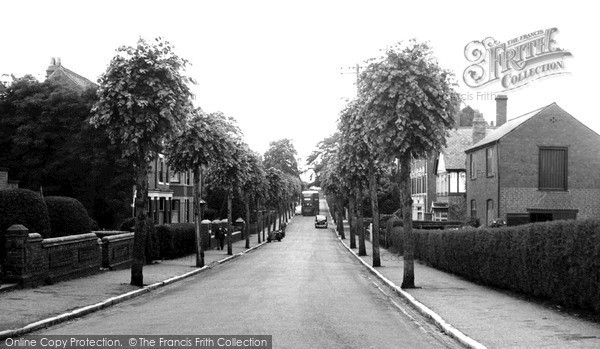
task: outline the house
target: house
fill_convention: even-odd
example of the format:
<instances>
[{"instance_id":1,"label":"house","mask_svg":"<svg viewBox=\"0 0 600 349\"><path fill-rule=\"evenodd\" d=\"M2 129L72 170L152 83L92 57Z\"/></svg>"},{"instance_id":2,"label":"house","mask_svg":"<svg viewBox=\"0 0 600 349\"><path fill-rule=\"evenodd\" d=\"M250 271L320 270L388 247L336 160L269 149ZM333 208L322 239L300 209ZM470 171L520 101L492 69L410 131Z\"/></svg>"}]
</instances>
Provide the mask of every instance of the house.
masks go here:
<instances>
[{"instance_id":1,"label":"house","mask_svg":"<svg viewBox=\"0 0 600 349\"><path fill-rule=\"evenodd\" d=\"M194 222L194 196L193 175L192 171L178 172L173 171L167 166L165 156L160 153L156 159L152 162L148 177L148 189L149 205L147 209L149 217L153 219L156 224L183 223ZM135 190L133 200L135 201Z\"/></svg>"},{"instance_id":2,"label":"house","mask_svg":"<svg viewBox=\"0 0 600 349\"><path fill-rule=\"evenodd\" d=\"M508 225L530 222L564 219L582 219L600 216L600 152L600 136L561 108L555 103L548 105L510 120L465 151L468 160L467 173L467 208L469 216L480 220L481 224L488 225L495 219L505 219Z\"/></svg>"},{"instance_id":3,"label":"house","mask_svg":"<svg viewBox=\"0 0 600 349\"><path fill-rule=\"evenodd\" d=\"M456 221L463 221L467 218L466 211L466 158L463 150L481 139L487 134L494 130L494 126L487 124L479 112L467 106L456 115L455 127L446 138L446 147L440 151L433 153L425 159L419 159L413 160L411 168L411 185L413 204L413 220Z\"/></svg>"},{"instance_id":4,"label":"house","mask_svg":"<svg viewBox=\"0 0 600 349\"><path fill-rule=\"evenodd\" d=\"M9 180L8 177L8 169L6 168L0 168L0 190L5 189L9 189L18 188L19 181L15 180Z\"/></svg>"},{"instance_id":5,"label":"house","mask_svg":"<svg viewBox=\"0 0 600 349\"><path fill-rule=\"evenodd\" d=\"M90 88L97 87L97 84L82 76L62 66L60 58L55 58L53 57L49 66L46 71L46 81L51 81L61 85L75 92L82 93Z\"/></svg>"}]
</instances>

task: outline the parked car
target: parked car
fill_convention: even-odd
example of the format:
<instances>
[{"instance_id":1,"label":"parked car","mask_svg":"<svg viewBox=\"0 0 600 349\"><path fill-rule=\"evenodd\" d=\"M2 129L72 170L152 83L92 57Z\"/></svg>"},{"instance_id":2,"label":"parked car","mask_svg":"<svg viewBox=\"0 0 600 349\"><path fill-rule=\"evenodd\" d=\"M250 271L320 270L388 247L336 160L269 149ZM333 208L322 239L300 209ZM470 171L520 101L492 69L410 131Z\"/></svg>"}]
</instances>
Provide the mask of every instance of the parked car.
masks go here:
<instances>
[{"instance_id":1,"label":"parked car","mask_svg":"<svg viewBox=\"0 0 600 349\"><path fill-rule=\"evenodd\" d=\"M327 228L327 217L324 215L316 215L315 218L315 228Z\"/></svg>"}]
</instances>

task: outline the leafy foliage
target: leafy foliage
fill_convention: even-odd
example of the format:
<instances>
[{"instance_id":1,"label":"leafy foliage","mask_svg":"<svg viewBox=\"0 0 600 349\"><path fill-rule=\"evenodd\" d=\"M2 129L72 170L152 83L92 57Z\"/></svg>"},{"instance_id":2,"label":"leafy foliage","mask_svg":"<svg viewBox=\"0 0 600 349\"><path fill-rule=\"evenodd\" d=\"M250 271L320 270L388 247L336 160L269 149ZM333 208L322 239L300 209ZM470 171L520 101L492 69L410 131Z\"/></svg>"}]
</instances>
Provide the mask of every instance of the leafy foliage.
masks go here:
<instances>
[{"instance_id":1,"label":"leafy foliage","mask_svg":"<svg viewBox=\"0 0 600 349\"><path fill-rule=\"evenodd\" d=\"M48 211L43 199L38 193L25 189L6 189L0 191L0 231L2 236L10 226L17 224L23 225L29 229L30 233L37 233L44 237L50 237L51 232L51 228L48 216Z\"/></svg>"},{"instance_id":2,"label":"leafy foliage","mask_svg":"<svg viewBox=\"0 0 600 349\"><path fill-rule=\"evenodd\" d=\"M269 148L264 155L264 163L266 168L272 167L278 169L283 172L289 174L296 176L299 176L298 164L296 158L297 152L293 145L292 141L289 139L283 139L271 142L270 143Z\"/></svg>"},{"instance_id":3,"label":"leafy foliage","mask_svg":"<svg viewBox=\"0 0 600 349\"><path fill-rule=\"evenodd\" d=\"M96 126L104 126L111 141L122 145L124 156L133 158L136 165L144 166L152 160L156 153L160 151L165 140L184 127L186 119L193 113L192 94L188 84L195 82L182 74L188 62L175 55L171 44L158 38L153 45L140 38L135 47L123 46L119 47L107 70L100 79L99 99L92 109L93 115L91 122Z\"/></svg>"},{"instance_id":4,"label":"leafy foliage","mask_svg":"<svg viewBox=\"0 0 600 349\"><path fill-rule=\"evenodd\" d=\"M11 177L20 180L19 187L38 191L42 188L45 195L69 196L78 199L103 227L114 228L119 221L129 214L129 206L131 198L132 176L130 163L121 159L119 148L112 145L103 130L91 127L88 123L91 108L96 98L94 88L79 94L50 82L41 83L26 75L12 82L0 98L0 156L3 160L3 166L9 167Z\"/></svg>"},{"instance_id":5,"label":"leafy foliage","mask_svg":"<svg viewBox=\"0 0 600 349\"><path fill-rule=\"evenodd\" d=\"M419 158L427 155L430 151L439 149L445 145L445 136L454 123L454 115L458 110L459 97L453 88L452 73L439 67L428 44L412 41L406 46L398 44L387 49L385 56L378 59L371 60L360 76L359 92L364 102L362 108L368 122L367 127L370 133L378 136L373 138L376 142L373 146L380 150L383 157L391 160L404 154L413 158Z\"/></svg>"},{"instance_id":6,"label":"leafy foliage","mask_svg":"<svg viewBox=\"0 0 600 349\"><path fill-rule=\"evenodd\" d=\"M77 200L73 198L56 196L50 196L44 198L48 213L50 223L51 231L50 237L58 237L63 236L85 234L91 232L91 222L87 212L81 203Z\"/></svg>"}]
</instances>

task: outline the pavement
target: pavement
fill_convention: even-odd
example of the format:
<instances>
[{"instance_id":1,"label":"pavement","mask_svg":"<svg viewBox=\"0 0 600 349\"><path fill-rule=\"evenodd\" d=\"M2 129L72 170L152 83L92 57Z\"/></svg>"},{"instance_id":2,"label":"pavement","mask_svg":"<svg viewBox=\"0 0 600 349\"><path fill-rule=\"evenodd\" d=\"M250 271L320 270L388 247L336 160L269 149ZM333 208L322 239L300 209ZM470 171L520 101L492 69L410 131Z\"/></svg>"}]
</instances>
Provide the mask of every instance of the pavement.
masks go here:
<instances>
[{"instance_id":1,"label":"pavement","mask_svg":"<svg viewBox=\"0 0 600 349\"><path fill-rule=\"evenodd\" d=\"M340 242L379 278L425 316L429 318L445 332L469 348L600 348L600 323L587 320L553 306L548 306L516 294L477 285L457 276L445 273L420 263L415 262L415 282L418 289L400 290L403 272L403 258L385 249L380 249L382 267L371 268L372 245L367 241L367 256L356 256L357 249L349 249L349 238ZM0 293L0 339L17 336L59 323L116 304L203 271L246 253L245 240L233 242L233 256L227 255L226 251L210 250L205 252L205 268L195 268L195 255L169 260L163 260L144 267L144 283L149 286L142 288L129 285L130 269L106 271L90 276L31 289L17 289ZM256 235L251 235L251 250L264 245L258 243ZM345 232L349 231L346 223Z\"/></svg>"},{"instance_id":2,"label":"pavement","mask_svg":"<svg viewBox=\"0 0 600 349\"><path fill-rule=\"evenodd\" d=\"M114 270L105 270L97 274L34 288L21 289L9 288L0 293L0 339L22 335L33 331L76 318L100 309L116 304L209 269L218 264L226 262L263 245L265 243L258 244L257 234L250 234L250 249L245 249L245 240L235 241L232 245L232 255L227 255L227 247L223 250L212 249L205 251L205 265L202 269L196 267L195 254L175 259L157 261L143 267L144 282L146 286L142 288L130 285L131 272L129 268Z\"/></svg>"},{"instance_id":3,"label":"pavement","mask_svg":"<svg viewBox=\"0 0 600 349\"><path fill-rule=\"evenodd\" d=\"M379 278L420 312L433 321L445 332L469 348L600 348L600 323L585 319L576 313L566 311L562 308L507 291L480 286L455 275L446 273L415 261L415 283L418 288L402 290L398 286L402 284L403 272L403 258L396 253L380 248L381 267L372 268L372 244L366 240L367 256L357 257L358 249L350 249L349 230L345 221L346 240L339 240Z\"/></svg>"}]
</instances>

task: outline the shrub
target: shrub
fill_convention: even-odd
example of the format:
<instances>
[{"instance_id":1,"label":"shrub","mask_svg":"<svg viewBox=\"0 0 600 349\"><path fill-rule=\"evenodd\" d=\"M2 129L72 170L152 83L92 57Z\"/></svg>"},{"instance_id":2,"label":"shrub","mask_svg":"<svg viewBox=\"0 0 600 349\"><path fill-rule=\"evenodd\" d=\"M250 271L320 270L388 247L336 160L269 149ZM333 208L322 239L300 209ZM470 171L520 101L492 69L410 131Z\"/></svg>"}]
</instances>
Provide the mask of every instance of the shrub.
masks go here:
<instances>
[{"instance_id":1,"label":"shrub","mask_svg":"<svg viewBox=\"0 0 600 349\"><path fill-rule=\"evenodd\" d=\"M600 236L600 220L571 220L528 224L513 227L448 230L416 230L415 257L439 269L460 275L475 282L549 299L566 306L593 310L600 313ZM395 228L391 231L397 237L402 234Z\"/></svg>"},{"instance_id":2,"label":"shrub","mask_svg":"<svg viewBox=\"0 0 600 349\"><path fill-rule=\"evenodd\" d=\"M135 230L135 221L136 221L135 217L129 217L122 222L119 227L119 230L124 231L134 232Z\"/></svg>"},{"instance_id":3,"label":"shrub","mask_svg":"<svg viewBox=\"0 0 600 349\"><path fill-rule=\"evenodd\" d=\"M177 223L173 224L166 224L157 226L157 234L160 247L160 256L164 258L175 258L188 255L195 252L195 227L194 223Z\"/></svg>"},{"instance_id":4,"label":"shrub","mask_svg":"<svg viewBox=\"0 0 600 349\"><path fill-rule=\"evenodd\" d=\"M25 189L7 189L5 190L0 190L0 236L3 236L7 229L14 224L21 224L28 228L31 233L38 233L43 237L49 237L51 233L51 227L48 216L48 211L43 199L38 193Z\"/></svg>"},{"instance_id":5,"label":"shrub","mask_svg":"<svg viewBox=\"0 0 600 349\"><path fill-rule=\"evenodd\" d=\"M51 233L49 237L58 237L63 236L85 234L91 232L91 221L89 216L83 205L78 200L68 197L50 196L44 198L48 210L48 214L51 228Z\"/></svg>"}]
</instances>

